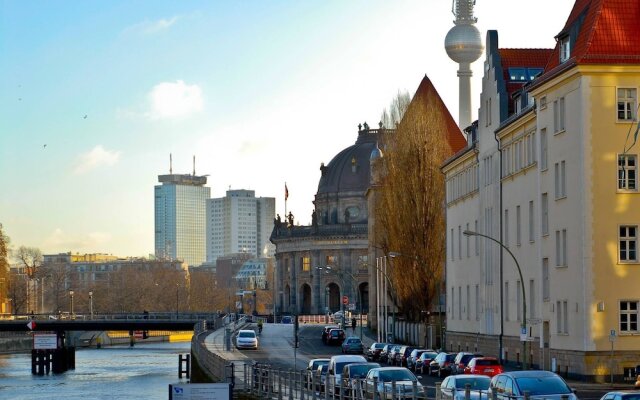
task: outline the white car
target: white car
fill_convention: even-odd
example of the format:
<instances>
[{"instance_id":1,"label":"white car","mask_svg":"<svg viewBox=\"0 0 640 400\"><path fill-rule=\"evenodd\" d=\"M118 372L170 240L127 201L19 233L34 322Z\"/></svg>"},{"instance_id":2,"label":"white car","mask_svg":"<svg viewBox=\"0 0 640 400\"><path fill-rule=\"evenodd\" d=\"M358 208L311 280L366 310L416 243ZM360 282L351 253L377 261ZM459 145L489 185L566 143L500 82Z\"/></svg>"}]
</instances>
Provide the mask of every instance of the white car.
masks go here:
<instances>
[{"instance_id":1,"label":"white car","mask_svg":"<svg viewBox=\"0 0 640 400\"><path fill-rule=\"evenodd\" d=\"M258 349L258 339L254 330L240 330L236 338L236 347L239 349Z\"/></svg>"}]
</instances>

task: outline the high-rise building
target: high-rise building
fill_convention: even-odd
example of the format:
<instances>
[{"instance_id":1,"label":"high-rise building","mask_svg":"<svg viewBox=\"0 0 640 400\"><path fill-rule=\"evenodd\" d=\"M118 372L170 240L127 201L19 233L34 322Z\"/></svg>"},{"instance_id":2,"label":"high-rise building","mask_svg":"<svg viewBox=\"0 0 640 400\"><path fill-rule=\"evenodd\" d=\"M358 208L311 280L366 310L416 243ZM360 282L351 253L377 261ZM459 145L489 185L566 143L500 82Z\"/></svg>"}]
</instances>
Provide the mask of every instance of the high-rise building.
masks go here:
<instances>
[{"instance_id":1,"label":"high-rise building","mask_svg":"<svg viewBox=\"0 0 640 400\"><path fill-rule=\"evenodd\" d=\"M206 235L206 200L210 198L210 188L204 186L207 181L206 176L175 174L170 173L169 175L158 175L160 185L155 186L155 257L182 260L191 266L200 265L205 261L206 255L205 239Z\"/></svg>"},{"instance_id":2,"label":"high-rise building","mask_svg":"<svg viewBox=\"0 0 640 400\"><path fill-rule=\"evenodd\" d=\"M247 253L255 257L273 257L275 248L269 241L275 214L275 198L267 197L255 198L255 190L228 190L226 196L221 198L208 199L206 207L206 254L207 262L214 263L218 257L234 253Z\"/></svg>"}]
</instances>

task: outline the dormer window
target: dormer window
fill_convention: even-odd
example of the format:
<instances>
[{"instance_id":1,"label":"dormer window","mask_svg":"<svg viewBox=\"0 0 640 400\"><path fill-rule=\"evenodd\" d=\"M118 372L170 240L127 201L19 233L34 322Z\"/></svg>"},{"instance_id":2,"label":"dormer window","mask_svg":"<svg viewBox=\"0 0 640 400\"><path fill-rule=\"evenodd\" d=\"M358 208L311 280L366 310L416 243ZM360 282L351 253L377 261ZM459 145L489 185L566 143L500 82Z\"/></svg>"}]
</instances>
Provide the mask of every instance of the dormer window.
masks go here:
<instances>
[{"instance_id":1,"label":"dormer window","mask_svg":"<svg viewBox=\"0 0 640 400\"><path fill-rule=\"evenodd\" d=\"M560 52L560 63L564 62L569 59L570 55L570 40L569 35L565 37L561 38L559 42L560 42L559 48Z\"/></svg>"}]
</instances>

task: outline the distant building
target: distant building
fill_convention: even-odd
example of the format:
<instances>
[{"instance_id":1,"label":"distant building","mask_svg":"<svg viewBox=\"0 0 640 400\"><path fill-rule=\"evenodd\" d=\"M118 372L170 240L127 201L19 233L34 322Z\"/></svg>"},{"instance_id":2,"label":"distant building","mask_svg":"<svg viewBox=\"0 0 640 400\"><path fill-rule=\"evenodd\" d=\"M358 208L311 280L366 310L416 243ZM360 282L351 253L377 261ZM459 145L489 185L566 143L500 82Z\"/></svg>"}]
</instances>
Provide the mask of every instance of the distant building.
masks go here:
<instances>
[{"instance_id":1,"label":"distant building","mask_svg":"<svg viewBox=\"0 0 640 400\"><path fill-rule=\"evenodd\" d=\"M163 184L155 186L155 256L160 259L181 260L192 266L201 265L206 259L206 200L210 198L210 188L204 186L207 181L206 176L171 174L158 176L158 181Z\"/></svg>"},{"instance_id":2,"label":"distant building","mask_svg":"<svg viewBox=\"0 0 640 400\"><path fill-rule=\"evenodd\" d=\"M251 254L243 253L238 253L234 254L230 254L217 258L215 265L216 287L221 288L231 288L235 283L235 277L242 266L244 262L252 258Z\"/></svg>"},{"instance_id":3,"label":"distant building","mask_svg":"<svg viewBox=\"0 0 640 400\"><path fill-rule=\"evenodd\" d=\"M640 3L636 0L576 0L565 26L558 32L555 49L499 49L497 31L487 32L485 69L477 127L468 147L445 163L447 222L447 351L476 350L488 355L501 355L509 363L521 362L525 356L538 368L565 373L574 378L603 381L634 376L640 353L640 314L638 234L640 215L640 201L638 197L638 147L633 134L638 128L638 94L640 82L640 41L628 39L640 37ZM517 262L497 244L483 237L463 235L468 230L492 237L510 250Z\"/></svg>"},{"instance_id":4,"label":"distant building","mask_svg":"<svg viewBox=\"0 0 640 400\"><path fill-rule=\"evenodd\" d=\"M206 257L207 263L214 263L218 257L236 253L249 253L253 258L264 257L273 257L276 248L269 241L275 215L275 198L265 197L256 198L253 190L240 190L228 190L225 197L208 199L206 203Z\"/></svg>"},{"instance_id":5,"label":"distant building","mask_svg":"<svg viewBox=\"0 0 640 400\"><path fill-rule=\"evenodd\" d=\"M236 275L236 279L239 288L248 290L267 289L267 269L270 259L268 258L258 258L256 259L250 259L243 264Z\"/></svg>"}]
</instances>

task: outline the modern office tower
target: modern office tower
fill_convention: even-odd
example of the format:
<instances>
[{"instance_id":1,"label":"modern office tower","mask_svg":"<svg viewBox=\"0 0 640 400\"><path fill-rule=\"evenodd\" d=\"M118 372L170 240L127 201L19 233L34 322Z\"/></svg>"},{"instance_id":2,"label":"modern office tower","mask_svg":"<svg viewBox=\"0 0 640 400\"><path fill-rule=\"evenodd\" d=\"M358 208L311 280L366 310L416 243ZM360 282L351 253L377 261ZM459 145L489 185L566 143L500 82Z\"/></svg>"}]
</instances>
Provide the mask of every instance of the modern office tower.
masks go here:
<instances>
[{"instance_id":1,"label":"modern office tower","mask_svg":"<svg viewBox=\"0 0 640 400\"><path fill-rule=\"evenodd\" d=\"M275 198L265 197L256 198L254 190L228 190L225 197L220 198L208 199L206 209L207 231L206 238L207 262L212 263L219 257L234 253L248 253L255 257L270 257L274 255L275 247L268 241L272 230L275 213Z\"/></svg>"},{"instance_id":2,"label":"modern office tower","mask_svg":"<svg viewBox=\"0 0 640 400\"><path fill-rule=\"evenodd\" d=\"M195 176L195 169L193 175L179 174L159 175L158 179L161 185L155 186L155 257L182 260L192 267L202 264L206 258L205 240L206 236L206 200L210 198L210 188L204 186L207 181L206 176Z\"/></svg>"}]
</instances>

